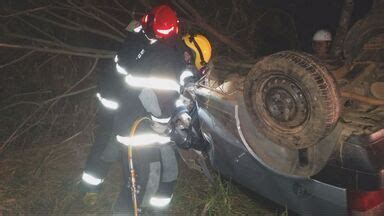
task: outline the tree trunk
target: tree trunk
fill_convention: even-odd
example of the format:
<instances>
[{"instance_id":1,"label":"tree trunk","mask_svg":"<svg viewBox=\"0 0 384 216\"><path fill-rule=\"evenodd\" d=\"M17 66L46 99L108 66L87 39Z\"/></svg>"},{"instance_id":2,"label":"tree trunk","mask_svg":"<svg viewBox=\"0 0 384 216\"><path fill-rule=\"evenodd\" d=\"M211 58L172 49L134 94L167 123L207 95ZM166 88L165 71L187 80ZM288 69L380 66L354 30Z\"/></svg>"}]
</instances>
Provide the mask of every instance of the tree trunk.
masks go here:
<instances>
[{"instance_id":1,"label":"tree trunk","mask_svg":"<svg viewBox=\"0 0 384 216\"><path fill-rule=\"evenodd\" d=\"M250 54L247 50L231 38L230 37L220 33L219 31L207 23L206 21L200 14L189 2L190 1L182 0L178 0L177 2L192 15L197 25L204 30L229 47L242 57L247 59L251 59Z\"/></svg>"},{"instance_id":2,"label":"tree trunk","mask_svg":"<svg viewBox=\"0 0 384 216\"><path fill-rule=\"evenodd\" d=\"M339 26L336 33L333 44L332 49L332 54L337 57L341 57L343 52L343 46L345 37L349 28L354 5L354 0L344 0L344 2L339 21Z\"/></svg>"}]
</instances>

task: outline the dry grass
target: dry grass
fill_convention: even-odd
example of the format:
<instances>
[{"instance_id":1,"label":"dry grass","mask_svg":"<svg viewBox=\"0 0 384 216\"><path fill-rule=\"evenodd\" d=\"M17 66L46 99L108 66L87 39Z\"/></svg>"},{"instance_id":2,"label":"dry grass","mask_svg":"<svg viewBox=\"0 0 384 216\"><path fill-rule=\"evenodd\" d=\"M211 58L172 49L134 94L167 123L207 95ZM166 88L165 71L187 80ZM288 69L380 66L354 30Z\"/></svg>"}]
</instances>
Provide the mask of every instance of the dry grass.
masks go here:
<instances>
[{"instance_id":1,"label":"dry grass","mask_svg":"<svg viewBox=\"0 0 384 216\"><path fill-rule=\"evenodd\" d=\"M83 137L79 137L61 146L55 145L28 148L23 151L17 150L10 152L1 162L1 178L5 180L0 184L0 204L2 212L7 215L110 215L113 202L117 196L122 182L121 170L118 164L114 166L105 182L100 198L95 206L86 206L82 204L78 185L86 152L89 145L82 143ZM180 163L180 175L172 204L166 215L279 215L274 205L256 202L229 182L217 178L214 185L210 187L204 176L197 172L189 169Z\"/></svg>"},{"instance_id":2,"label":"dry grass","mask_svg":"<svg viewBox=\"0 0 384 216\"><path fill-rule=\"evenodd\" d=\"M231 183L230 181L221 179L218 175L214 174L215 178L213 185L209 185L207 179L199 173L193 170L189 170L183 163L181 166L181 178L180 178L177 186L175 196L172 205L171 212L177 215L248 215L279 215L280 208L278 211L275 205L256 197L253 199L238 186Z\"/></svg>"}]
</instances>

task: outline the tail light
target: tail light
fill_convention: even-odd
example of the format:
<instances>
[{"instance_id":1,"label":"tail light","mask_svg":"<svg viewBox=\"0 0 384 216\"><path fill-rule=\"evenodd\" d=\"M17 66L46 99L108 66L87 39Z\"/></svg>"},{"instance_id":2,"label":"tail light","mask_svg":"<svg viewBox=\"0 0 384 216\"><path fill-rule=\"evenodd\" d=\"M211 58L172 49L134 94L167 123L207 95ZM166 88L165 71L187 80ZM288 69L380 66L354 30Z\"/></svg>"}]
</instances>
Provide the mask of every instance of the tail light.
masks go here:
<instances>
[{"instance_id":1,"label":"tail light","mask_svg":"<svg viewBox=\"0 0 384 216\"><path fill-rule=\"evenodd\" d=\"M374 216L384 215L384 189L379 189L381 190L371 191L348 191L348 203L350 215L361 216L371 215Z\"/></svg>"}]
</instances>

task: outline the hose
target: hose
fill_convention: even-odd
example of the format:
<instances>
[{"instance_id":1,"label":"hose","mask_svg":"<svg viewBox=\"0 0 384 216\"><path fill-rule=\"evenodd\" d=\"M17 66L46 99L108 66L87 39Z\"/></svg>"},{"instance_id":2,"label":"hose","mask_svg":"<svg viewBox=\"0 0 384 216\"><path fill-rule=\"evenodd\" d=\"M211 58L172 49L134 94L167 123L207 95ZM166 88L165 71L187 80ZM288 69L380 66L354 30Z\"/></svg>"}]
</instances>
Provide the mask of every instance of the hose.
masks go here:
<instances>
[{"instance_id":1,"label":"hose","mask_svg":"<svg viewBox=\"0 0 384 216\"><path fill-rule=\"evenodd\" d=\"M128 145L128 152L129 170L131 182L131 187L132 201L134 213L134 216L138 216L138 209L137 196L137 192L135 175L135 170L133 164L133 158L132 145ZM132 138L135 134L138 127L143 120L151 120L147 117L143 117L134 121L130 131L130 135Z\"/></svg>"}]
</instances>

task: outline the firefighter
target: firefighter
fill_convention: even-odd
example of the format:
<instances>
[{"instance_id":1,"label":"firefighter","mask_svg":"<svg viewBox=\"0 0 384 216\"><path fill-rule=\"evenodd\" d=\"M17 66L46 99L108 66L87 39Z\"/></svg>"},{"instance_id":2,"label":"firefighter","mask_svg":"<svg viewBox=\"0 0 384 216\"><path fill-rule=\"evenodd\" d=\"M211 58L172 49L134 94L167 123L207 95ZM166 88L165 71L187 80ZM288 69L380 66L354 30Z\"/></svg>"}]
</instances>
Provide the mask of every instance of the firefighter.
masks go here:
<instances>
[{"instance_id":1,"label":"firefighter","mask_svg":"<svg viewBox=\"0 0 384 216\"><path fill-rule=\"evenodd\" d=\"M101 77L99 84L101 90L96 95L102 106L99 115L99 128L82 176L82 185L86 192L84 199L85 203L94 204L97 198L97 194L111 164L122 156L124 170L125 184L114 207L114 212L126 212L132 209L128 204L130 197L130 190L126 149L116 137L129 138L129 131L134 120L140 117L149 115L155 125L150 125L153 131L169 135L168 126L171 118L179 118L174 101L178 98L180 90L179 77L181 72L185 67L183 56L182 42L177 38L178 28L178 21L175 12L165 4L154 8L142 18L141 24L132 23L128 26L128 30L133 30L134 34L130 34L128 38L114 59L116 72L106 71L106 75ZM161 207L169 203L172 196L173 187L177 176L177 165L173 148L169 146L147 147L139 150L135 149L135 163L137 168L138 199L141 207L149 206Z\"/></svg>"},{"instance_id":2,"label":"firefighter","mask_svg":"<svg viewBox=\"0 0 384 216\"><path fill-rule=\"evenodd\" d=\"M204 36L200 34L186 34L182 39L185 45L189 48L189 52L184 53L184 58L187 63L187 67L182 74L180 82L183 86L182 98L185 105L184 112L189 114L187 115L181 115L179 119L185 122L176 125L174 133L180 136L177 140L178 147L186 149L193 148L201 151L207 147L203 138L198 136L198 130L200 127L197 116L197 108L195 102L195 83L203 77L206 76L211 68L210 60L212 52L212 48L208 39ZM189 126L186 129L185 126Z\"/></svg>"},{"instance_id":3,"label":"firefighter","mask_svg":"<svg viewBox=\"0 0 384 216\"><path fill-rule=\"evenodd\" d=\"M207 74L209 68L208 64L211 57L212 48L210 43L208 39L204 36L200 34L186 34L182 39L184 43L191 51L192 56L188 56L186 53L185 59L192 70L197 70L194 74L195 79L199 79L203 76Z\"/></svg>"}]
</instances>

